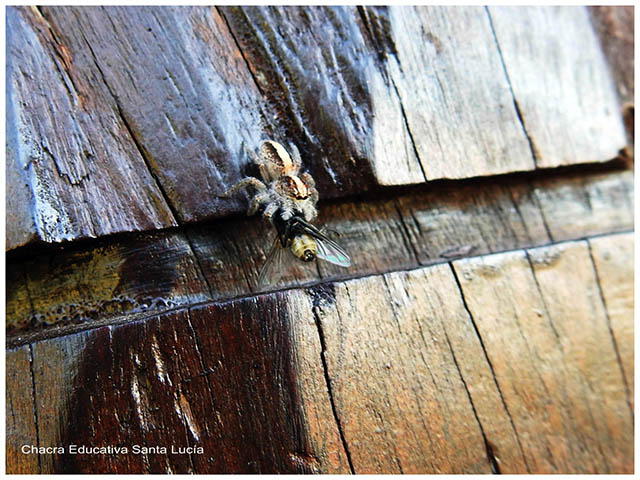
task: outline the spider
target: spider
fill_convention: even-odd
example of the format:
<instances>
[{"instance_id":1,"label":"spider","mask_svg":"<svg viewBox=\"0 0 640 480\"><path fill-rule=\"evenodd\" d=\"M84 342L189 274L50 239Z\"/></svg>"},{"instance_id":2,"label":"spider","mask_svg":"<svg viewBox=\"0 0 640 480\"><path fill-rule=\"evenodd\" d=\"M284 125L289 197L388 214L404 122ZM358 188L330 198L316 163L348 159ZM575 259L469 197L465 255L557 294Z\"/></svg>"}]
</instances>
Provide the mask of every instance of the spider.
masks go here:
<instances>
[{"instance_id":1,"label":"spider","mask_svg":"<svg viewBox=\"0 0 640 480\"><path fill-rule=\"evenodd\" d=\"M277 218L285 222L295 216L300 216L310 223L317 215L316 205L318 200L318 192L315 187L315 182L309 173L300 173L302 161L299 152L295 146L291 147L293 158L281 144L271 140L263 141L257 155L245 146L245 149L254 163L258 165L262 181L254 177L245 177L224 193L222 197L227 197L241 188L253 187L257 192L251 199L247 215L254 215L260 208L264 207L263 216L273 223L273 215L278 213Z\"/></svg>"}]
</instances>

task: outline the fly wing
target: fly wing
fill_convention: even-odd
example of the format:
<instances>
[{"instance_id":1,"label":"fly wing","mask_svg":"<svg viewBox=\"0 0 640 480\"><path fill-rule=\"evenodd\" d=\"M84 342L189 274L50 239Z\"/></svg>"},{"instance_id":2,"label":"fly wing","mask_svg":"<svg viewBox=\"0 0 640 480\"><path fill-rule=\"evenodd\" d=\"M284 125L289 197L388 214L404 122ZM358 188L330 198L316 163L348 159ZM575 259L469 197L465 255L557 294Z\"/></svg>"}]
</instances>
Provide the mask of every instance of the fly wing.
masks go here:
<instances>
[{"instance_id":1,"label":"fly wing","mask_svg":"<svg viewBox=\"0 0 640 480\"><path fill-rule=\"evenodd\" d=\"M315 236L317 247L317 257L342 267L349 267L351 264L351 260L348 254L336 243L322 234L321 236Z\"/></svg>"},{"instance_id":2,"label":"fly wing","mask_svg":"<svg viewBox=\"0 0 640 480\"><path fill-rule=\"evenodd\" d=\"M298 219L299 228L306 233L311 236L316 240L317 248L317 257L337 265L344 267L349 267L351 264L351 259L344 249L335 242L330 239L313 225L301 219Z\"/></svg>"},{"instance_id":3,"label":"fly wing","mask_svg":"<svg viewBox=\"0 0 640 480\"><path fill-rule=\"evenodd\" d=\"M281 245L278 236L276 236L259 275L257 283L257 288L262 289L269 284L276 283L281 277L284 271L284 263L286 251Z\"/></svg>"}]
</instances>

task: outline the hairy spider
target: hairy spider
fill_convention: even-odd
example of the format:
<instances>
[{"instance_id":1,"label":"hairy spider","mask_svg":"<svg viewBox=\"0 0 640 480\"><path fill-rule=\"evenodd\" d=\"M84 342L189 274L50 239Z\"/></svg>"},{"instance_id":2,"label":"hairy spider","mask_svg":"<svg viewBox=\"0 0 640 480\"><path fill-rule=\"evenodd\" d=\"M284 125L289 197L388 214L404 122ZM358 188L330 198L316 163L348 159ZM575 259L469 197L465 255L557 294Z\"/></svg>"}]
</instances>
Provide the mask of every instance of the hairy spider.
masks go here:
<instances>
[{"instance_id":1,"label":"hairy spider","mask_svg":"<svg viewBox=\"0 0 640 480\"><path fill-rule=\"evenodd\" d=\"M229 196L236 191L242 188L253 187L257 193L252 197L248 211L248 215L252 215L264 206L263 216L273 223L273 216L277 213L278 220L287 221L295 215L302 217L307 221L312 221L317 215L316 204L318 200L318 192L315 187L315 182L309 173L300 173L302 163L298 149L291 145L292 157L281 144L271 140L267 140L262 143L257 155L244 146L252 161L258 165L262 181L254 177L245 177L224 193L223 197Z\"/></svg>"}]
</instances>

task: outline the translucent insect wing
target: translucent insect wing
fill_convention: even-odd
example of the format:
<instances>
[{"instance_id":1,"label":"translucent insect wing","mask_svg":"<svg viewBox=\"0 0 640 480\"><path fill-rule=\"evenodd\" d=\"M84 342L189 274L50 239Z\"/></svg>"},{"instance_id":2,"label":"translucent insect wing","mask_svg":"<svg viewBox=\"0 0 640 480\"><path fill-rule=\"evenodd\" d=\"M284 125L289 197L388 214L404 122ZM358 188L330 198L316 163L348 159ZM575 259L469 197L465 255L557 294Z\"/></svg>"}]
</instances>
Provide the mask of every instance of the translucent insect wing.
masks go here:
<instances>
[{"instance_id":1,"label":"translucent insect wing","mask_svg":"<svg viewBox=\"0 0 640 480\"><path fill-rule=\"evenodd\" d=\"M349 267L351 264L351 260L347 253L337 244L331 240L323 236L323 238L316 237L317 251L317 257L334 264L344 267Z\"/></svg>"},{"instance_id":2,"label":"translucent insect wing","mask_svg":"<svg viewBox=\"0 0 640 480\"><path fill-rule=\"evenodd\" d=\"M269 284L275 283L281 278L285 268L285 256L287 252L281 245L277 235L274 241L260 272L257 283L257 288L262 289Z\"/></svg>"}]
</instances>

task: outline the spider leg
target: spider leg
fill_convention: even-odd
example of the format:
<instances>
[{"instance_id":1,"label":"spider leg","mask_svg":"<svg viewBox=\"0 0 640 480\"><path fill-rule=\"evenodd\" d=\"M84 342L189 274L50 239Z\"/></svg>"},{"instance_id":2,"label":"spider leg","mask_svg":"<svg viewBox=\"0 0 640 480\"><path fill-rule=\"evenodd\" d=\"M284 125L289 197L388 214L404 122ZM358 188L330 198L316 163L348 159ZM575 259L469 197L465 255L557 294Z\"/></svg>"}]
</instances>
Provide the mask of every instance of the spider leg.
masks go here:
<instances>
[{"instance_id":1,"label":"spider leg","mask_svg":"<svg viewBox=\"0 0 640 480\"><path fill-rule=\"evenodd\" d=\"M269 191L263 191L254 196L251 201L248 211L248 216L254 215L260 207L262 205L268 202L270 198Z\"/></svg>"},{"instance_id":2,"label":"spider leg","mask_svg":"<svg viewBox=\"0 0 640 480\"><path fill-rule=\"evenodd\" d=\"M311 175L307 172L304 172L299 175L299 178L311 189L315 189L315 181Z\"/></svg>"},{"instance_id":3,"label":"spider leg","mask_svg":"<svg viewBox=\"0 0 640 480\"><path fill-rule=\"evenodd\" d=\"M243 148L253 163L260 165L262 162L261 158L252 150L243 142Z\"/></svg>"},{"instance_id":4,"label":"spider leg","mask_svg":"<svg viewBox=\"0 0 640 480\"><path fill-rule=\"evenodd\" d=\"M312 221L317 215L317 211L315 207L315 203L305 202L301 207L305 220L310 221Z\"/></svg>"},{"instance_id":5,"label":"spider leg","mask_svg":"<svg viewBox=\"0 0 640 480\"><path fill-rule=\"evenodd\" d=\"M273 202L273 203L268 204L264 211L263 216L267 218L267 219L271 219L274 213L278 210L279 206L277 203Z\"/></svg>"},{"instance_id":6,"label":"spider leg","mask_svg":"<svg viewBox=\"0 0 640 480\"><path fill-rule=\"evenodd\" d=\"M305 172L298 177L308 186L311 201L314 205L318 203L319 196L318 190L315 187L315 181L309 173Z\"/></svg>"},{"instance_id":7,"label":"spider leg","mask_svg":"<svg viewBox=\"0 0 640 480\"><path fill-rule=\"evenodd\" d=\"M301 158L300 153L296 145L292 143L289 144L291 155L294 167L294 173L298 172L302 166L302 162Z\"/></svg>"},{"instance_id":8,"label":"spider leg","mask_svg":"<svg viewBox=\"0 0 640 480\"><path fill-rule=\"evenodd\" d=\"M220 196L224 197L228 197L239 189L244 188L250 186L254 187L257 191L262 192L267 189L266 185L255 177L245 177Z\"/></svg>"}]
</instances>

